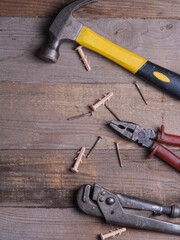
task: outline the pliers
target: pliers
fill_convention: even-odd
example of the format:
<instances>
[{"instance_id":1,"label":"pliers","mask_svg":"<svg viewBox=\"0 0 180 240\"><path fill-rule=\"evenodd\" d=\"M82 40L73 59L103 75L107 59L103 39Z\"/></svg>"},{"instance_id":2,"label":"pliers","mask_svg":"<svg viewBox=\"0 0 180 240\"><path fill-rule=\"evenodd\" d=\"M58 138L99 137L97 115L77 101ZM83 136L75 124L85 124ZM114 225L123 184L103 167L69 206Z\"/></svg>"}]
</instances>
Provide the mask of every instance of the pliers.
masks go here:
<instances>
[{"instance_id":1,"label":"pliers","mask_svg":"<svg viewBox=\"0 0 180 240\"><path fill-rule=\"evenodd\" d=\"M155 203L121 194L116 194L112 193L104 188L98 184L95 184L93 189L90 185L84 185L78 190L76 200L77 198L77 203L80 209L86 214L98 217L105 218L107 223L115 224L127 227L142 229L173 234L180 235L180 225L151 218L145 217L141 215L134 214L125 212L125 209L149 211L155 215L159 215L164 214L170 217L175 218L180 217L180 207L176 206L171 206L169 207L160 205Z\"/></svg>"},{"instance_id":2,"label":"pliers","mask_svg":"<svg viewBox=\"0 0 180 240\"><path fill-rule=\"evenodd\" d=\"M180 158L174 154L166 148L160 144L159 143L167 144L169 145L180 146L180 136L172 135L165 133L164 129L164 125L161 126L161 129L157 134L154 130L150 129L145 129L139 125L134 123L127 122L121 121L111 121L109 126L119 134L124 137L135 142L138 142L140 145L150 149L151 153L147 158L151 158L153 154L159 157L170 165L176 169L180 171Z\"/></svg>"}]
</instances>

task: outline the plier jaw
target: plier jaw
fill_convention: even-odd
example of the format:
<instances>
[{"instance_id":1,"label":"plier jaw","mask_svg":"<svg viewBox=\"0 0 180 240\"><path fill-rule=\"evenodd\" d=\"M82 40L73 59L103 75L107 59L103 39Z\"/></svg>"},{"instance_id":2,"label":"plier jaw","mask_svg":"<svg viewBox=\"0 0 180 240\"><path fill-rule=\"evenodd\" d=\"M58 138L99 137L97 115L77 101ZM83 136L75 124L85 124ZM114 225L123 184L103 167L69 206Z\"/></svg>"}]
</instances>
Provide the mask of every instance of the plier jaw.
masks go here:
<instances>
[{"instance_id":1,"label":"plier jaw","mask_svg":"<svg viewBox=\"0 0 180 240\"><path fill-rule=\"evenodd\" d=\"M95 184L93 189L90 185L83 185L79 190L77 194L77 202L80 209L86 214L104 218L108 224L109 223L129 227L149 230L180 235L180 225L162 221L133 214L127 212L123 209L125 208L141 210L153 211L154 215L158 215L165 214L171 217L180 217L180 208L176 206L167 207L154 203L120 194L115 194L105 189L101 186L99 184Z\"/></svg>"},{"instance_id":2,"label":"plier jaw","mask_svg":"<svg viewBox=\"0 0 180 240\"><path fill-rule=\"evenodd\" d=\"M137 124L128 122L118 121L111 121L109 125L114 130L119 134L124 137L132 141L137 142L142 146L147 147L147 148L152 146L153 145L153 141L152 140L157 138L157 134L152 130L151 129L147 129L147 130L143 128Z\"/></svg>"}]
</instances>

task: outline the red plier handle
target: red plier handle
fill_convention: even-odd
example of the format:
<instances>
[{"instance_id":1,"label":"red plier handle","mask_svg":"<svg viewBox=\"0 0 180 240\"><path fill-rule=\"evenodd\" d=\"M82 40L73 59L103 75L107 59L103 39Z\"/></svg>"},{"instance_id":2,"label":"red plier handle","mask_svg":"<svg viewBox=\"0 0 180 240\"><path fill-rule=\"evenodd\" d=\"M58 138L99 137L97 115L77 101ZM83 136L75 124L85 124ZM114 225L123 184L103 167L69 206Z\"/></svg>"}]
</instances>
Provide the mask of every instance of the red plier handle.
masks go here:
<instances>
[{"instance_id":1,"label":"red plier handle","mask_svg":"<svg viewBox=\"0 0 180 240\"><path fill-rule=\"evenodd\" d=\"M166 148L158 143L157 142L158 142L170 145L179 146L180 146L180 136L174 135L172 135L165 133L164 129L164 125L161 126L161 130L158 134L157 141L151 146L150 151L152 151L148 158L150 158L154 155L158 156L159 157L163 160L165 161L173 167L180 171L180 158L174 154Z\"/></svg>"},{"instance_id":2,"label":"red plier handle","mask_svg":"<svg viewBox=\"0 0 180 240\"><path fill-rule=\"evenodd\" d=\"M165 134L164 125L161 126L161 130L158 134L157 138L157 142L158 142L170 145L179 146L180 146L180 136L175 135L171 135L166 133Z\"/></svg>"}]
</instances>

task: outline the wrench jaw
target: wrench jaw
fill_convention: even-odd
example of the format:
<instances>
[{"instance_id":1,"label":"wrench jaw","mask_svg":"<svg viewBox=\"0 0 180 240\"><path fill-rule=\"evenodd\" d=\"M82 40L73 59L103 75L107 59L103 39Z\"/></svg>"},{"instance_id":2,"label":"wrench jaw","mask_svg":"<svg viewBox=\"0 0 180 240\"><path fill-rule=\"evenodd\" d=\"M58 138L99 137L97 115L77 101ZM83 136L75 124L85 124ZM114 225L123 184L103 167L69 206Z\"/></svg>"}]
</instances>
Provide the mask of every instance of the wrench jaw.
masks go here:
<instances>
[{"instance_id":1,"label":"wrench jaw","mask_svg":"<svg viewBox=\"0 0 180 240\"><path fill-rule=\"evenodd\" d=\"M90 196L91 192L91 186L89 185L84 185L78 190L77 197L77 203L80 209L85 213L89 215L99 217L103 217L103 216L96 202L92 200L91 200ZM94 190L93 193L94 195Z\"/></svg>"}]
</instances>

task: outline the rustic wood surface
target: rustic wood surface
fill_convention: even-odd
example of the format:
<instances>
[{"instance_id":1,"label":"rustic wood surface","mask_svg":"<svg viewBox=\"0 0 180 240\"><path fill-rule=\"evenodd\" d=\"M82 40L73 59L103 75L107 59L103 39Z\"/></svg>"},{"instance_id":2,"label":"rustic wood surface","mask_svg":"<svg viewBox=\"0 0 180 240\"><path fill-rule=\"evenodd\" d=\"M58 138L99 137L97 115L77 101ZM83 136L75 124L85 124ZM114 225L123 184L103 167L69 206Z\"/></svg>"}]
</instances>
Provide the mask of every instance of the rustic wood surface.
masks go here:
<instances>
[{"instance_id":1,"label":"rustic wood surface","mask_svg":"<svg viewBox=\"0 0 180 240\"><path fill-rule=\"evenodd\" d=\"M73 208L69 209L48 209L26 208L3 208L0 212L0 233L1 239L6 240L12 239L14 240L18 240L22 239L31 240L35 239L40 240L44 239L45 240L55 239L60 240L65 239L63 240L75 239L82 240L87 239L92 239L99 240L98 235L101 233L106 233L112 230L116 230L116 227L108 224L104 224L100 219L94 217L90 217L77 211L78 210ZM166 239L171 240L178 240L180 236L171 236L173 235L159 233L159 234L151 232L128 229L125 233L120 236L118 236L114 239L121 240L125 240L129 239L136 240L140 240L144 239L149 240L162 240Z\"/></svg>"},{"instance_id":2,"label":"rustic wood surface","mask_svg":"<svg viewBox=\"0 0 180 240\"><path fill-rule=\"evenodd\" d=\"M119 192L167 205L180 205L180 176L178 172L156 157L147 160L148 150L119 137L109 129L108 123L115 118L102 106L93 116L83 118L79 120L68 121L67 118L89 111L89 105L94 103L106 93L113 91L114 95L108 104L117 114L120 119L138 123L146 128L152 128L156 131L164 123L166 132L180 135L180 114L179 101L165 94L133 76L122 68L97 54L85 49L85 53L91 63L92 71L88 72L84 69L78 55L75 51L76 44L71 42L65 43L61 46L60 58L57 64L47 64L36 57L39 47L48 39L47 30L53 19L49 18L40 18L36 16L55 16L61 7L72 1L30 1L24 0L12 2L0 0L0 16L10 16L0 18L0 134L0 240L68 239L99 239L97 234L107 232L116 228L98 219L85 215L78 210L75 199L76 190L83 184L91 184L98 183L115 192ZM86 25L98 33L119 45L139 55L174 71L179 73L180 47L179 43L180 27L179 20L180 1L145 1L137 0L121 1L115 0L111 1L103 0L81 9L75 14ZM126 233L115 239L132 240L172 240L180 239L171 235L128 229ZM75 174L69 171L80 147L84 144L87 153L99 135L103 138L90 157L81 164L79 174ZM120 169L115 149L114 142L118 140L123 161L123 168ZM148 104L144 104L133 83L137 79ZM172 151L180 157L180 148L167 146ZM161 217L162 220L175 222L180 224L180 220ZM123 18L158 18L156 19L121 19ZM31 16L34 18L22 18L21 16Z\"/></svg>"},{"instance_id":3,"label":"rustic wood surface","mask_svg":"<svg viewBox=\"0 0 180 240\"><path fill-rule=\"evenodd\" d=\"M100 84L42 83L8 82L4 81L0 83L0 94L1 128L0 149L78 149L82 140L85 147L90 148L98 135L102 135L104 139L98 148L104 149L108 148L112 149L112 142L118 140L124 149L132 149L137 148L137 145L122 139L109 129L108 124L114 118L104 106L100 107L99 111L95 112L93 116L71 121L66 119L89 111L89 105L93 104L106 93L110 91L115 93L108 105L123 120L136 122L147 128L153 127L156 131L163 123L166 127L166 132L176 134L180 132L180 109L178 104L178 100L172 98L164 94L158 90L147 84L141 83L141 88L148 103L147 107L143 102L134 84Z\"/></svg>"},{"instance_id":4,"label":"rustic wood surface","mask_svg":"<svg viewBox=\"0 0 180 240\"><path fill-rule=\"evenodd\" d=\"M104 17L132 18L170 18L179 19L180 11L180 4L179 0L126 0L112 0L114 1L106 0L100 0L96 3L90 4L87 6L78 10L75 14L76 17L88 17L97 18ZM32 0L27 0L13 1L13 5L11 0L0 0L0 16L13 16L36 17L55 16L61 9L69 3L74 1L70 0L38 0L40 1Z\"/></svg>"},{"instance_id":5,"label":"rustic wood surface","mask_svg":"<svg viewBox=\"0 0 180 240\"><path fill-rule=\"evenodd\" d=\"M101 184L108 189L125 194L135 196L167 205L175 204L179 204L179 197L180 193L179 182L179 173L171 168L162 161L154 157L150 160L145 160L147 153L143 151L135 150L121 150L123 162L123 169L120 168L115 149L96 149L88 159L84 159L83 163L79 167L80 172L76 175L68 170L74 163L74 159L76 155L76 150L7 150L1 151L1 164L0 162L1 174L0 179L1 183L0 187L1 195L1 199L0 206L12 206L16 207L20 206L27 207L75 207L75 200L74 198L76 190L83 184L92 184L97 183ZM174 151L175 155L180 152ZM107 171L109 176L107 179Z\"/></svg>"}]
</instances>

